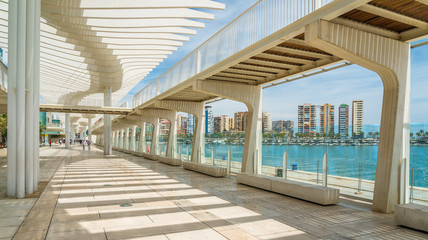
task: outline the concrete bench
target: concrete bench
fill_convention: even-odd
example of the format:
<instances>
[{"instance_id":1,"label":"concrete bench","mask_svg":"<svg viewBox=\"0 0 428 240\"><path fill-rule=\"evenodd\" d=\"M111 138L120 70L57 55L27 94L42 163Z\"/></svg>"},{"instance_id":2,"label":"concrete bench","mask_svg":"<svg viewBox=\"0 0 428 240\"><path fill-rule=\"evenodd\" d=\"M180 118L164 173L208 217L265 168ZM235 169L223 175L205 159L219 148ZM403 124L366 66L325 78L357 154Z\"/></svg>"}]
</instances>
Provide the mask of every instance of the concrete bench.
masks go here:
<instances>
[{"instance_id":1,"label":"concrete bench","mask_svg":"<svg viewBox=\"0 0 428 240\"><path fill-rule=\"evenodd\" d=\"M134 151L131 153L136 156L140 156L146 159L150 160L157 161L157 157L156 155L152 155L147 153Z\"/></svg>"},{"instance_id":2,"label":"concrete bench","mask_svg":"<svg viewBox=\"0 0 428 240\"><path fill-rule=\"evenodd\" d=\"M180 159L170 158L160 156L156 156L156 158L159 162L170 165L175 166L181 166L182 162Z\"/></svg>"},{"instance_id":3,"label":"concrete bench","mask_svg":"<svg viewBox=\"0 0 428 240\"><path fill-rule=\"evenodd\" d=\"M192 162L185 162L183 161L182 163L184 168L190 170L209 175L215 177L223 177L227 175L227 168L215 166L208 165Z\"/></svg>"},{"instance_id":4,"label":"concrete bench","mask_svg":"<svg viewBox=\"0 0 428 240\"><path fill-rule=\"evenodd\" d=\"M428 206L411 203L412 204L401 204L395 206L395 220L396 224L423 231L428 232Z\"/></svg>"},{"instance_id":5,"label":"concrete bench","mask_svg":"<svg viewBox=\"0 0 428 240\"><path fill-rule=\"evenodd\" d=\"M317 203L321 205L328 205L337 204L339 201L339 189L332 188L300 182L271 177L257 175L244 173L238 173L237 176L237 182L243 184L274 192L312 202Z\"/></svg>"}]
</instances>

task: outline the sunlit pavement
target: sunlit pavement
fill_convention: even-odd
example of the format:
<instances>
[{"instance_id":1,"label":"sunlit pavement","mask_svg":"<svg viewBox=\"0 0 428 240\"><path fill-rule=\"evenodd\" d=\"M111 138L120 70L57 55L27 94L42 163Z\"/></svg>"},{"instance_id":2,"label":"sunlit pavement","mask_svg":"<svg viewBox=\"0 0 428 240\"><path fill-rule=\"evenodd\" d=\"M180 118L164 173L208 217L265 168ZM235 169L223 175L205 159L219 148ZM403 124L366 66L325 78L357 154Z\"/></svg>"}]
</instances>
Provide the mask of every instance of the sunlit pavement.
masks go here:
<instances>
[{"instance_id":1,"label":"sunlit pavement","mask_svg":"<svg viewBox=\"0 0 428 240\"><path fill-rule=\"evenodd\" d=\"M91 151L82 151L80 146L73 146L72 150L58 149L50 150L55 157L62 159L60 168L55 174L19 229L14 239L102 239L320 239L427 239L427 234L396 226L391 215L384 215L371 212L366 204L344 200L340 205L324 207L284 196L237 184L233 178L222 178L218 179L126 154L114 152L114 156L104 157L101 151L93 147Z\"/></svg>"}]
</instances>

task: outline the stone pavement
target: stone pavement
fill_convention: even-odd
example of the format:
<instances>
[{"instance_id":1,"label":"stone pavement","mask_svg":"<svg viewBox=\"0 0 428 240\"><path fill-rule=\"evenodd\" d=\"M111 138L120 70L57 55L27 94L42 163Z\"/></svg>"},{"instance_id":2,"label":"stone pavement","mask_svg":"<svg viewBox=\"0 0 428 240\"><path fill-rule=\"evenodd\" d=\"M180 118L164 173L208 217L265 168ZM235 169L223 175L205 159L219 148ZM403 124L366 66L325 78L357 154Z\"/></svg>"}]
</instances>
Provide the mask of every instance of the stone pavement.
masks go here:
<instances>
[{"instance_id":1,"label":"stone pavement","mask_svg":"<svg viewBox=\"0 0 428 240\"><path fill-rule=\"evenodd\" d=\"M219 179L126 154L117 152L112 156L104 157L101 151L95 148L91 151L82 151L78 145L71 150L57 150L58 158L62 158L60 168L55 174L19 229L14 239L187 239L350 239L428 239L428 234L394 225L393 215L386 215L371 212L367 203L342 198L339 205L326 207L242 185L236 184L234 177Z\"/></svg>"}]
</instances>

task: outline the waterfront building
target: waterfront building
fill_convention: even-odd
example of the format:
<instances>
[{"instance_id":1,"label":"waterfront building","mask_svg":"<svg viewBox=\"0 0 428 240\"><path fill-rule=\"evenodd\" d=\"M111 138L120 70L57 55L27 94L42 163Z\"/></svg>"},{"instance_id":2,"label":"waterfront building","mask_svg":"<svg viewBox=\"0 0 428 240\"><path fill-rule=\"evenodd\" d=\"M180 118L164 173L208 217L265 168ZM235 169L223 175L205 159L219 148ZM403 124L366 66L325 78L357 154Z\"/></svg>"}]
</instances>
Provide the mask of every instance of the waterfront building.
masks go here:
<instances>
[{"instance_id":1,"label":"waterfront building","mask_svg":"<svg viewBox=\"0 0 428 240\"><path fill-rule=\"evenodd\" d=\"M230 119L228 116L224 115L222 116L220 116L214 117L214 132L221 132L230 131Z\"/></svg>"},{"instance_id":2,"label":"waterfront building","mask_svg":"<svg viewBox=\"0 0 428 240\"><path fill-rule=\"evenodd\" d=\"M354 133L357 135L358 135L362 132L363 122L363 100L354 100L352 103L352 133Z\"/></svg>"},{"instance_id":3,"label":"waterfront building","mask_svg":"<svg viewBox=\"0 0 428 240\"><path fill-rule=\"evenodd\" d=\"M186 133L187 129L187 123L188 123L187 121L188 117L184 115L181 116L181 121L178 123L181 125L180 129L184 131L184 135Z\"/></svg>"},{"instance_id":4,"label":"waterfront building","mask_svg":"<svg viewBox=\"0 0 428 240\"><path fill-rule=\"evenodd\" d=\"M234 130L237 131L245 131L246 129L247 120L248 116L248 112L238 112L234 114L234 122L235 126Z\"/></svg>"},{"instance_id":5,"label":"waterfront building","mask_svg":"<svg viewBox=\"0 0 428 240\"><path fill-rule=\"evenodd\" d=\"M231 131L235 130L235 119L230 117L229 118L229 130Z\"/></svg>"},{"instance_id":6,"label":"waterfront building","mask_svg":"<svg viewBox=\"0 0 428 240\"><path fill-rule=\"evenodd\" d=\"M262 112L262 128L263 132L264 132L268 131L272 129L271 126L271 114L268 112Z\"/></svg>"},{"instance_id":7,"label":"waterfront building","mask_svg":"<svg viewBox=\"0 0 428 240\"><path fill-rule=\"evenodd\" d=\"M168 135L170 126L170 122L167 120L163 119L159 119L160 125L160 130L159 128L160 133L158 134L163 135Z\"/></svg>"},{"instance_id":8,"label":"waterfront building","mask_svg":"<svg viewBox=\"0 0 428 240\"><path fill-rule=\"evenodd\" d=\"M187 119L187 124L186 133L189 134L194 134L194 127L195 119L193 115L192 114L188 114Z\"/></svg>"},{"instance_id":9,"label":"waterfront building","mask_svg":"<svg viewBox=\"0 0 428 240\"><path fill-rule=\"evenodd\" d=\"M298 133L315 133L316 131L316 105L312 105L308 103L301 105L298 106Z\"/></svg>"},{"instance_id":10,"label":"waterfront building","mask_svg":"<svg viewBox=\"0 0 428 240\"><path fill-rule=\"evenodd\" d=\"M212 108L211 106L205 106L205 132L206 134L210 134L214 132L214 119L213 115Z\"/></svg>"},{"instance_id":11,"label":"waterfront building","mask_svg":"<svg viewBox=\"0 0 428 240\"><path fill-rule=\"evenodd\" d=\"M320 132L321 134L326 133L334 133L334 105L332 105L327 103L325 104L320 106Z\"/></svg>"},{"instance_id":12,"label":"waterfront building","mask_svg":"<svg viewBox=\"0 0 428 240\"><path fill-rule=\"evenodd\" d=\"M288 120L279 120L277 121L272 121L272 129L277 132L281 132L285 130L288 132L290 132L294 131L294 121Z\"/></svg>"},{"instance_id":13,"label":"waterfront building","mask_svg":"<svg viewBox=\"0 0 428 240\"><path fill-rule=\"evenodd\" d=\"M348 136L349 134L349 105L345 104L341 104L339 108L339 121L338 119L339 134L342 136Z\"/></svg>"}]
</instances>

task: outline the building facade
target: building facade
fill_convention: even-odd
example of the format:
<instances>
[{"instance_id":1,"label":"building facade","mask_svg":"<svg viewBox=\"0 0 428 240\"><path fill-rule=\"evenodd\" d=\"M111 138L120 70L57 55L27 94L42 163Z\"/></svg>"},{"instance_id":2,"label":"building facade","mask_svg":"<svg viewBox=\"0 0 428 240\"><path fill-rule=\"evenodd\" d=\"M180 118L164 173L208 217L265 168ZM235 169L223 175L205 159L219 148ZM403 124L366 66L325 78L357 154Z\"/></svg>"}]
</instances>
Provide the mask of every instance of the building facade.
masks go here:
<instances>
[{"instance_id":1,"label":"building facade","mask_svg":"<svg viewBox=\"0 0 428 240\"><path fill-rule=\"evenodd\" d=\"M230 131L230 119L228 116L224 115L222 116L220 116L214 117L214 132L221 132Z\"/></svg>"},{"instance_id":2,"label":"building facade","mask_svg":"<svg viewBox=\"0 0 428 240\"><path fill-rule=\"evenodd\" d=\"M325 104L320 106L320 132L321 134L326 133L334 133L334 121L335 123L334 114L334 105L332 105L327 103Z\"/></svg>"},{"instance_id":3,"label":"building facade","mask_svg":"<svg viewBox=\"0 0 428 240\"><path fill-rule=\"evenodd\" d=\"M263 132L270 131L268 130L272 130L271 121L271 114L267 112L262 112L262 128Z\"/></svg>"},{"instance_id":4,"label":"building facade","mask_svg":"<svg viewBox=\"0 0 428 240\"><path fill-rule=\"evenodd\" d=\"M248 112L238 112L234 114L234 119L235 129L233 130L238 131L245 131L246 129L247 120L248 116Z\"/></svg>"},{"instance_id":5,"label":"building facade","mask_svg":"<svg viewBox=\"0 0 428 240\"><path fill-rule=\"evenodd\" d=\"M314 134L316 131L316 105L307 104L303 104L298 106L298 133L310 133Z\"/></svg>"},{"instance_id":6,"label":"building facade","mask_svg":"<svg viewBox=\"0 0 428 240\"><path fill-rule=\"evenodd\" d=\"M214 118L211 106L205 106L205 132L206 134L210 134L214 132Z\"/></svg>"},{"instance_id":7,"label":"building facade","mask_svg":"<svg viewBox=\"0 0 428 240\"><path fill-rule=\"evenodd\" d=\"M354 100L352 103L352 133L358 135L362 132L363 122L363 100Z\"/></svg>"},{"instance_id":8,"label":"building facade","mask_svg":"<svg viewBox=\"0 0 428 240\"><path fill-rule=\"evenodd\" d=\"M193 136L194 132L194 127L195 119L193 115L192 114L188 114L187 119L187 123L186 134L192 134Z\"/></svg>"},{"instance_id":9,"label":"building facade","mask_svg":"<svg viewBox=\"0 0 428 240\"><path fill-rule=\"evenodd\" d=\"M345 104L341 104L339 108L339 123L338 121L339 134L342 136L348 136L349 134L349 105Z\"/></svg>"},{"instance_id":10,"label":"building facade","mask_svg":"<svg viewBox=\"0 0 428 240\"><path fill-rule=\"evenodd\" d=\"M280 120L276 121L272 121L272 130L273 130L279 133L280 132L285 131L283 130L290 132L294 132L294 121L288 120Z\"/></svg>"}]
</instances>

